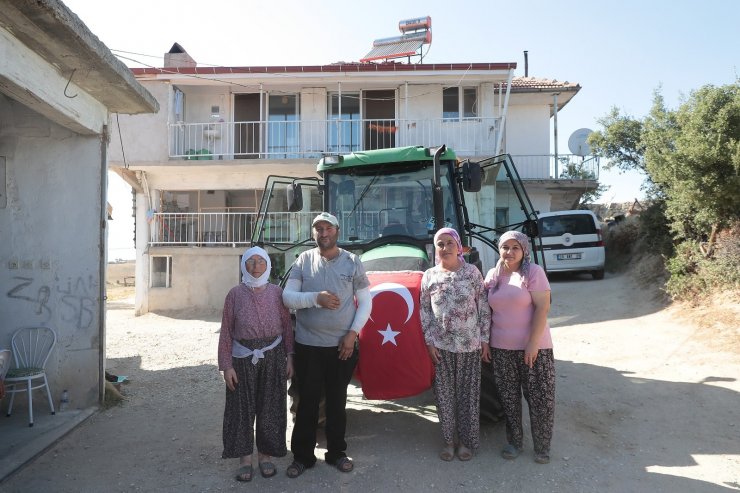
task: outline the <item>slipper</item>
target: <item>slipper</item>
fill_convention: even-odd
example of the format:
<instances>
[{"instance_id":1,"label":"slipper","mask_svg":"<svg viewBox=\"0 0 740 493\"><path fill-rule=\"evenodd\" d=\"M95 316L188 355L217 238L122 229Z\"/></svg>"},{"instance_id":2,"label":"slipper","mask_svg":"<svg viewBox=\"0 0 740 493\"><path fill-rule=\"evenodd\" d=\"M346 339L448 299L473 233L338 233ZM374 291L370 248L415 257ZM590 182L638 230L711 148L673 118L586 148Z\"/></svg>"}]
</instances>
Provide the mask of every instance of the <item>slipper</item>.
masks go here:
<instances>
[{"instance_id":1,"label":"slipper","mask_svg":"<svg viewBox=\"0 0 740 493\"><path fill-rule=\"evenodd\" d=\"M521 449L511 444L508 444L502 449L501 453L502 457L508 460L512 460L519 456Z\"/></svg>"},{"instance_id":2,"label":"slipper","mask_svg":"<svg viewBox=\"0 0 740 493\"><path fill-rule=\"evenodd\" d=\"M442 449L439 454L440 459L444 461L452 461L454 457L454 448L453 444L446 444Z\"/></svg>"},{"instance_id":3,"label":"slipper","mask_svg":"<svg viewBox=\"0 0 740 493\"><path fill-rule=\"evenodd\" d=\"M275 476L277 472L275 465L269 461L265 461L263 462L259 462L259 466L260 472L263 478L269 478Z\"/></svg>"},{"instance_id":4,"label":"slipper","mask_svg":"<svg viewBox=\"0 0 740 493\"><path fill-rule=\"evenodd\" d=\"M462 444L458 449L457 451L457 455L460 461L469 461L472 457L473 456L472 451Z\"/></svg>"},{"instance_id":5,"label":"slipper","mask_svg":"<svg viewBox=\"0 0 740 493\"><path fill-rule=\"evenodd\" d=\"M302 474L308 468L303 464L297 461L293 461L286 470L287 477L292 478L296 478Z\"/></svg>"},{"instance_id":6,"label":"slipper","mask_svg":"<svg viewBox=\"0 0 740 493\"><path fill-rule=\"evenodd\" d=\"M252 465L244 465L238 469L235 477L237 481L244 482L248 482L252 480L253 474Z\"/></svg>"},{"instance_id":7,"label":"slipper","mask_svg":"<svg viewBox=\"0 0 740 493\"><path fill-rule=\"evenodd\" d=\"M354 467L353 461L348 457L345 456L340 458L333 464L339 471L347 473L352 471Z\"/></svg>"}]
</instances>

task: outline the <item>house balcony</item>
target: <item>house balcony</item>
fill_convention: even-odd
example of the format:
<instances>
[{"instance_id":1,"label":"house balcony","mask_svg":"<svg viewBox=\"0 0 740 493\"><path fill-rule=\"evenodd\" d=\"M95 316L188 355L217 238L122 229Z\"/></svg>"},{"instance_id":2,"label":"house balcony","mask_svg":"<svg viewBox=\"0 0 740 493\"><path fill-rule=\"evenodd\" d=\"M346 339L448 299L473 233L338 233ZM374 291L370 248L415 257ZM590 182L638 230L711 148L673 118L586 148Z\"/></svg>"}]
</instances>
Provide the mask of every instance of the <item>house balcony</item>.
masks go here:
<instances>
[{"instance_id":1,"label":"house balcony","mask_svg":"<svg viewBox=\"0 0 740 493\"><path fill-rule=\"evenodd\" d=\"M495 154L497 140L501 124L501 118L468 118L455 120L441 119L375 119L275 121L184 123L169 124L169 155L170 159L203 160L259 159L317 159L326 154L342 154L359 151L416 145L433 146L444 144L453 149L461 156L491 156Z\"/></svg>"},{"instance_id":2,"label":"house balcony","mask_svg":"<svg viewBox=\"0 0 740 493\"><path fill-rule=\"evenodd\" d=\"M577 180L589 180L594 181L599 179L599 156L582 156L570 154L560 154L556 156L551 154L549 155L511 155L512 159L521 178L526 179ZM500 175L499 180L507 178Z\"/></svg>"}]
</instances>

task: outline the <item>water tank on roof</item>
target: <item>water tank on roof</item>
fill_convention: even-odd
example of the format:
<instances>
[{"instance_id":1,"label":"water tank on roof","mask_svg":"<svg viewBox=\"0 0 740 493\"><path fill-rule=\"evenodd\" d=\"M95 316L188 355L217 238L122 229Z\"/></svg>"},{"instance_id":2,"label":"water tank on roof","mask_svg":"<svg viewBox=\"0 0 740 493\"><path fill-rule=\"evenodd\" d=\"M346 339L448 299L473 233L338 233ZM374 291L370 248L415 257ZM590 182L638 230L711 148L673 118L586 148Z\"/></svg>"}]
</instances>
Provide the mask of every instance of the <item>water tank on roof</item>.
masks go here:
<instances>
[{"instance_id":1,"label":"water tank on roof","mask_svg":"<svg viewBox=\"0 0 740 493\"><path fill-rule=\"evenodd\" d=\"M430 15L425 17L422 17L404 20L399 21L399 28L400 32L405 33L411 31L415 31L423 29L430 30L431 28L431 19Z\"/></svg>"}]
</instances>

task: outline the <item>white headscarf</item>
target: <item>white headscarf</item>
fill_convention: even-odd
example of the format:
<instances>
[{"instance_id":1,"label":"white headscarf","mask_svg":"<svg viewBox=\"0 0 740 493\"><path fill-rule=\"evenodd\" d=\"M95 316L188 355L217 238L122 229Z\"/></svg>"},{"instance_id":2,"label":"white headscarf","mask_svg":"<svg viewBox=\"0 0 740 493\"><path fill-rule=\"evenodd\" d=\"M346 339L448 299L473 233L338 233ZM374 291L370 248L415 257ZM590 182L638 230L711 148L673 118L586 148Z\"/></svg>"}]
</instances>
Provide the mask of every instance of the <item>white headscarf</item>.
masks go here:
<instances>
[{"instance_id":1,"label":"white headscarf","mask_svg":"<svg viewBox=\"0 0 740 493\"><path fill-rule=\"evenodd\" d=\"M271 270L271 261L266 251L259 247L252 247L243 254L241 261L242 283L249 287L254 288L262 286L268 283L269 277ZM246 269L246 260L255 255L262 257L267 263L265 272L258 278L253 277Z\"/></svg>"}]
</instances>

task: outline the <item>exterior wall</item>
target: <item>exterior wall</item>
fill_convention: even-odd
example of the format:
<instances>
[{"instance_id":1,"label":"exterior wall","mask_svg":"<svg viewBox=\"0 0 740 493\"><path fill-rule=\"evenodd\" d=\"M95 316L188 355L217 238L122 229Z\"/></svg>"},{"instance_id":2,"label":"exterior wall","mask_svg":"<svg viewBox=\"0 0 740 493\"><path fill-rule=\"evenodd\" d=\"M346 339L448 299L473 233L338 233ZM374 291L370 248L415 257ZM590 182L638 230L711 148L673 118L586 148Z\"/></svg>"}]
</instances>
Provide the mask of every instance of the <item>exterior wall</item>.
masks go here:
<instances>
[{"instance_id":1,"label":"exterior wall","mask_svg":"<svg viewBox=\"0 0 740 493\"><path fill-rule=\"evenodd\" d=\"M172 255L172 288L149 288L148 311L189 310L211 311L222 308L225 297L229 290L240 282L240 274L239 261L244 250L233 248L150 248L148 257L167 255Z\"/></svg>"},{"instance_id":2,"label":"exterior wall","mask_svg":"<svg viewBox=\"0 0 740 493\"><path fill-rule=\"evenodd\" d=\"M549 107L545 105L530 105L510 104L508 110L505 140L505 149L507 153L514 155L550 155L550 124ZM545 169L541 177L547 176L549 170Z\"/></svg>"},{"instance_id":3,"label":"exterior wall","mask_svg":"<svg viewBox=\"0 0 740 493\"><path fill-rule=\"evenodd\" d=\"M101 192L106 174L101 172L101 136L82 136L60 126L20 104L0 94L0 156L6 157L6 182L0 186L7 186L7 205L0 209L0 299L0 347L10 347L11 334L20 326L47 325L57 332L58 341L47 365L49 384L55 401L63 389L69 389L73 406L83 408L98 404L101 373L99 355L103 348L101 321L100 276L101 256L105 252L100 240ZM25 399L15 399L23 407Z\"/></svg>"},{"instance_id":4,"label":"exterior wall","mask_svg":"<svg viewBox=\"0 0 740 493\"><path fill-rule=\"evenodd\" d=\"M154 114L134 115L117 115L110 126L111 136L108 152L108 158L111 165L124 166L124 153L126 164L134 162L165 162L169 161L168 132L168 117L171 106L171 84L160 82L145 82L141 84L155 97L160 106L159 112ZM121 132L119 136L119 126Z\"/></svg>"}]
</instances>

